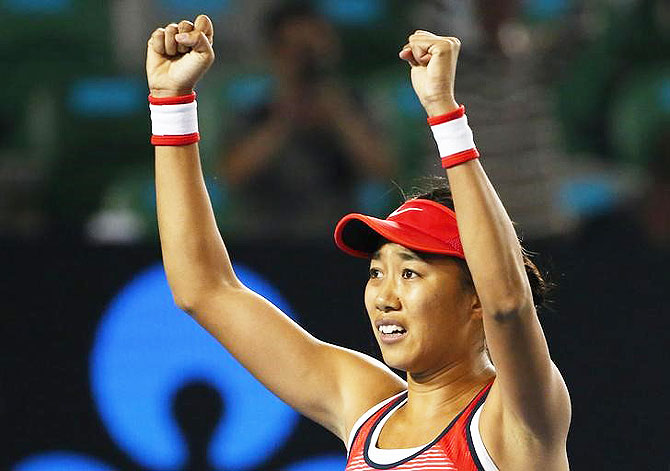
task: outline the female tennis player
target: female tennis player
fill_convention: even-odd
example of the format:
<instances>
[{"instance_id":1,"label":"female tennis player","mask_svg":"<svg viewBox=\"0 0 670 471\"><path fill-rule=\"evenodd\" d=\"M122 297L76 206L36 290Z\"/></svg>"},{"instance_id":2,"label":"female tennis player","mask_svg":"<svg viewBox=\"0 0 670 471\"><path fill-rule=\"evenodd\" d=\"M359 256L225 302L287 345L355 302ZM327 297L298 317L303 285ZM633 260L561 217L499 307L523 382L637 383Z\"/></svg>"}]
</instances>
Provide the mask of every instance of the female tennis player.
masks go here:
<instances>
[{"instance_id":1,"label":"female tennis player","mask_svg":"<svg viewBox=\"0 0 670 471\"><path fill-rule=\"evenodd\" d=\"M319 341L238 280L216 225L202 176L197 143L199 137L193 88L214 60L212 22L202 14L193 22L183 21L155 30L148 41L147 70L152 116L152 141L156 146L156 177L159 229L165 268L175 301L225 346L257 379L291 406L336 434L348 446L347 470L395 469L508 470L568 470L566 443L571 413L570 400L563 379L551 359L537 315L523 253L509 217L482 168L464 112L453 97L454 76L460 44L457 39L416 31L398 55L410 65L413 88L427 112L453 195L454 213L446 193L410 199L384 220L357 214L345 216L336 227L335 242L345 252L370 259L370 274L365 293L365 305L386 366L364 354ZM386 365L406 371L406 382L393 373Z\"/></svg>"}]
</instances>

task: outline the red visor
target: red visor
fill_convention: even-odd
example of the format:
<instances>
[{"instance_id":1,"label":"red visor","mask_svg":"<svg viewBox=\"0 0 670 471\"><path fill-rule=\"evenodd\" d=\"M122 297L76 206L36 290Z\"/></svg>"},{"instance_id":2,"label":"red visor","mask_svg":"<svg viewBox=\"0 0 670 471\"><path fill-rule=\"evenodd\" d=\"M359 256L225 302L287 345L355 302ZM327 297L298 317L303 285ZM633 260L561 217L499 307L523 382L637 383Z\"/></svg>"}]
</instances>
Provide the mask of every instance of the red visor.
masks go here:
<instances>
[{"instance_id":1,"label":"red visor","mask_svg":"<svg viewBox=\"0 0 670 471\"><path fill-rule=\"evenodd\" d=\"M379 247L383 239L399 244L416 251L454 256L465 259L457 227L456 215L452 210L436 202L423 199L412 199L403 204L385 219L381 219L356 213L346 215L338 223L335 230L335 243L342 250L351 255L363 258L370 258Z\"/></svg>"}]
</instances>

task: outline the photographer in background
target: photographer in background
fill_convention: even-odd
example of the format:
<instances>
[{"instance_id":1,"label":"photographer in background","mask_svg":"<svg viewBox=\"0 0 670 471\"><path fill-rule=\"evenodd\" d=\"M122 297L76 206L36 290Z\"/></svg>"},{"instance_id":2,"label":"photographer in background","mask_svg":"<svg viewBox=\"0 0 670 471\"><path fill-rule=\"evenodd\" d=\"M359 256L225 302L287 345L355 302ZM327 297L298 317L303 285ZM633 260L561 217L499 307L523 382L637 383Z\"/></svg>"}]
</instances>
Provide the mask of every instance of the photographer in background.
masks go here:
<instances>
[{"instance_id":1,"label":"photographer in background","mask_svg":"<svg viewBox=\"0 0 670 471\"><path fill-rule=\"evenodd\" d=\"M292 3L281 5L267 15L264 34L272 56L272 68L275 80L272 97L243 118L221 156L219 167L235 201L231 229L237 235L254 238L279 237L317 238L329 233L332 220L356 206L365 205L379 205L385 195L374 193L375 182L388 181L393 175L392 161L382 139L372 125L363 108L342 83L338 75L340 52L339 40L332 26L308 5ZM286 214L292 214L291 220L287 221ZM380 210L386 210L382 202Z\"/></svg>"}]
</instances>

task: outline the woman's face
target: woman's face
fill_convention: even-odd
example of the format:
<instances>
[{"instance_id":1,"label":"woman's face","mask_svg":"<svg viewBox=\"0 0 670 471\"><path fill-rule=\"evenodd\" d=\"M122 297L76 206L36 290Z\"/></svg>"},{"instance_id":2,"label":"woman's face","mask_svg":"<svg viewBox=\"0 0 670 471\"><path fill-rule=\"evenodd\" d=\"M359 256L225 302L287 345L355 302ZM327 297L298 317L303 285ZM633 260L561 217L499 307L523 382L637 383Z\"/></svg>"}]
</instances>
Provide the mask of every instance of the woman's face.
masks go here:
<instances>
[{"instance_id":1,"label":"woman's face","mask_svg":"<svg viewBox=\"0 0 670 471\"><path fill-rule=\"evenodd\" d=\"M416 374L429 373L438 370L479 350L477 346L481 344L483 331L478 301L473 291L464 285L462 272L457 260L447 256L421 257L416 252L394 243L386 243L376 252L371 261L369 278L365 292L366 308L385 361L389 366Z\"/></svg>"}]
</instances>

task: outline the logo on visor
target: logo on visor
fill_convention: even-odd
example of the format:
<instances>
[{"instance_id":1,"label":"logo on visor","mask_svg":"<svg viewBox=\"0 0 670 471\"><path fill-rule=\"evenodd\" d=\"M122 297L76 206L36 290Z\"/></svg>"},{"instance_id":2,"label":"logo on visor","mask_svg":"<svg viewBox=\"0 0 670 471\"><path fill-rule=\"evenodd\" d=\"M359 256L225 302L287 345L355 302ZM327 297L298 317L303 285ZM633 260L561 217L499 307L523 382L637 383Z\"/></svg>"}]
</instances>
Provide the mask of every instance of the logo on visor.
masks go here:
<instances>
[{"instance_id":1,"label":"logo on visor","mask_svg":"<svg viewBox=\"0 0 670 471\"><path fill-rule=\"evenodd\" d=\"M406 208L402 209L402 208L395 211L388 216L389 218L394 217L402 213L410 211L418 211L420 212L424 210L420 208Z\"/></svg>"}]
</instances>

